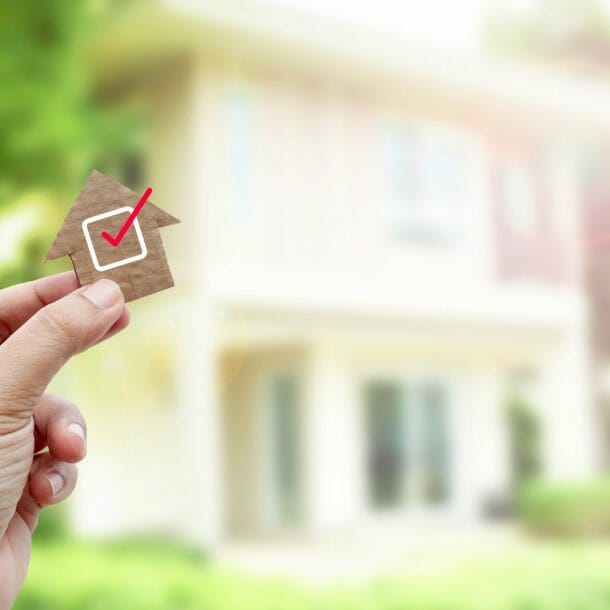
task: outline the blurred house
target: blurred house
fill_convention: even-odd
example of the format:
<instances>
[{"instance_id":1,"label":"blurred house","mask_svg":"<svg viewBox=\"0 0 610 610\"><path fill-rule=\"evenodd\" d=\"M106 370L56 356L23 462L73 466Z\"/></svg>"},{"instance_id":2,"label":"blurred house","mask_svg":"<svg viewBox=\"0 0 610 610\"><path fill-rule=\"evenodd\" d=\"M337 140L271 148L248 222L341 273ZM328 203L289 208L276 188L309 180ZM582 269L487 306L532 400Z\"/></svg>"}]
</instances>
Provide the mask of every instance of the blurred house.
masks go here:
<instances>
[{"instance_id":1,"label":"blurred house","mask_svg":"<svg viewBox=\"0 0 610 610\"><path fill-rule=\"evenodd\" d=\"M176 401L150 439L151 454L164 447L165 469L140 464L136 478L126 465L111 469L102 447L90 454L91 472L106 468L106 504L102 505L93 475L75 501L75 523L85 531L118 531L148 526L181 531L205 544L293 533L314 536L377 532L388 525L396 538L415 525L481 522L508 504L514 479L514 451L506 416L508 396L517 392L530 404L542 428L540 455L543 474L554 479L583 478L596 470L600 457L592 397L588 311L583 262L581 152L596 131L608 128L607 108L593 91L531 68L499 66L419 53L404 44L306 17L246 3L173 1L132 9L100 32L91 45L92 65L101 92L111 103L134 99L147 108L153 141L143 152L144 173L158 201L184 221L168 244L178 288L157 301L157 320L172 318L176 372ZM122 450L120 425L111 432L117 464ZM136 415L145 428L145 406ZM123 508L112 512L111 497Z\"/></svg>"}]
</instances>

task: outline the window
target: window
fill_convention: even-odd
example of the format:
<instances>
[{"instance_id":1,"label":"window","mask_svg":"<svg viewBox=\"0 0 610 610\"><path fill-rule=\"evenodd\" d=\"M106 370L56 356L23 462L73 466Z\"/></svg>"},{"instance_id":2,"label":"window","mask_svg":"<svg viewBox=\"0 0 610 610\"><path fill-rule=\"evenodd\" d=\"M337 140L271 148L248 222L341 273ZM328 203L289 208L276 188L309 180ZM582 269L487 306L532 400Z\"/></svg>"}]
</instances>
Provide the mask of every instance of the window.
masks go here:
<instances>
[{"instance_id":1,"label":"window","mask_svg":"<svg viewBox=\"0 0 610 610\"><path fill-rule=\"evenodd\" d=\"M406 129L397 128L386 133L386 158L388 177L392 196L396 201L405 203L410 201L414 202L421 199L421 186L420 182L421 174L418 164L420 160L417 155L417 151L419 144L414 133Z\"/></svg>"},{"instance_id":2,"label":"window","mask_svg":"<svg viewBox=\"0 0 610 610\"><path fill-rule=\"evenodd\" d=\"M373 505L380 507L400 505L403 501L405 490L404 475L407 455L406 440L406 409L403 403L402 388L394 383L373 383L367 390L367 424L369 439L369 455L368 474L370 499Z\"/></svg>"},{"instance_id":3,"label":"window","mask_svg":"<svg viewBox=\"0 0 610 610\"><path fill-rule=\"evenodd\" d=\"M447 399L444 387L437 383L427 383L422 386L420 400L422 458L421 463L422 475L422 495L427 503L441 503L447 499L449 490L448 459Z\"/></svg>"},{"instance_id":4,"label":"window","mask_svg":"<svg viewBox=\"0 0 610 610\"><path fill-rule=\"evenodd\" d=\"M456 144L438 137L431 137L425 144L423 154L423 181L426 187L428 201L438 205L449 206L453 203L464 203L460 201L464 196L463 174L462 159Z\"/></svg>"},{"instance_id":5,"label":"window","mask_svg":"<svg viewBox=\"0 0 610 610\"><path fill-rule=\"evenodd\" d=\"M392 126L386 130L385 139L386 172L391 211L391 225L393 233L402 237L430 240L446 240L458 237L460 221L467 193L465 174L465 157L463 147L453 134L440 133L438 129L412 128L401 126Z\"/></svg>"},{"instance_id":6,"label":"window","mask_svg":"<svg viewBox=\"0 0 610 610\"><path fill-rule=\"evenodd\" d=\"M226 100L226 133L228 170L227 181L229 212L229 216L232 222L237 225L246 225L252 220L253 212L253 163L252 102L249 93L242 89L234 89L228 93Z\"/></svg>"},{"instance_id":7,"label":"window","mask_svg":"<svg viewBox=\"0 0 610 610\"><path fill-rule=\"evenodd\" d=\"M407 382L397 381L377 381L369 383L365 390L366 425L368 460L368 480L369 502L376 508L398 508L412 503L428 505L441 504L448 501L450 494L450 432L448 424L448 394L446 386L440 383L424 380Z\"/></svg>"},{"instance_id":8,"label":"window","mask_svg":"<svg viewBox=\"0 0 610 610\"><path fill-rule=\"evenodd\" d=\"M504 165L500 171L500 199L503 215L510 230L515 233L526 236L532 233L535 229L536 222L535 207L535 200L531 178L524 163L511 162Z\"/></svg>"},{"instance_id":9,"label":"window","mask_svg":"<svg viewBox=\"0 0 610 610\"><path fill-rule=\"evenodd\" d=\"M271 511L275 524L286 525L294 523L300 518L301 496L301 427L297 378L293 375L287 374L275 374L270 381L268 401L268 416L269 482L271 501Z\"/></svg>"}]
</instances>

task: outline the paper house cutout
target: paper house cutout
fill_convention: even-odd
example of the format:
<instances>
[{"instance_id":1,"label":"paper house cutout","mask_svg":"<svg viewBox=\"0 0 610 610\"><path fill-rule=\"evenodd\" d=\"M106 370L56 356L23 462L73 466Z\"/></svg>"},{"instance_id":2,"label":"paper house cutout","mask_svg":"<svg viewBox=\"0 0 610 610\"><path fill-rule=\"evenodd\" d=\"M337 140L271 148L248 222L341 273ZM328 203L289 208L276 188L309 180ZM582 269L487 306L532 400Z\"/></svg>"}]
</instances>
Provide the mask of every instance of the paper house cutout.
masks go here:
<instances>
[{"instance_id":1,"label":"paper house cutout","mask_svg":"<svg viewBox=\"0 0 610 610\"><path fill-rule=\"evenodd\" d=\"M167 262L159 228L181 222L155 205L151 201L147 201L120 243L116 247L102 237L101 233L105 231L114 236L118 234L140 199L140 195L112 179L94 170L67 215L44 260L46 261L69 255L81 285L90 284L101 278L110 278L121 286L127 302L173 286L174 282Z\"/></svg>"}]
</instances>

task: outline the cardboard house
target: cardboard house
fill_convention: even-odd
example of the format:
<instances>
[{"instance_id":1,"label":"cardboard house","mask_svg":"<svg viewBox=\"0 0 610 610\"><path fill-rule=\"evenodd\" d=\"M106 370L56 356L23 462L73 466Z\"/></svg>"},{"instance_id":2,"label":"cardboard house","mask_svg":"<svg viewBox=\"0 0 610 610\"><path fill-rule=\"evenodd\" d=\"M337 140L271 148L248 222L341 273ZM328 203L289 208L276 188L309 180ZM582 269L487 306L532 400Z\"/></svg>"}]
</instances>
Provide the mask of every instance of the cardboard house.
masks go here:
<instances>
[{"instance_id":1,"label":"cardboard house","mask_svg":"<svg viewBox=\"0 0 610 610\"><path fill-rule=\"evenodd\" d=\"M136 217L130 218L142 197L125 186L94 170L89 177L84 187L64 220L63 224L45 257L46 261L69 255L81 284L86 285L105 277L113 280L121 286L127 302L173 286L173 280L166 258L159 228L180 222L150 202L145 203ZM103 235L118 236L125 229L124 234L117 243Z\"/></svg>"}]
</instances>

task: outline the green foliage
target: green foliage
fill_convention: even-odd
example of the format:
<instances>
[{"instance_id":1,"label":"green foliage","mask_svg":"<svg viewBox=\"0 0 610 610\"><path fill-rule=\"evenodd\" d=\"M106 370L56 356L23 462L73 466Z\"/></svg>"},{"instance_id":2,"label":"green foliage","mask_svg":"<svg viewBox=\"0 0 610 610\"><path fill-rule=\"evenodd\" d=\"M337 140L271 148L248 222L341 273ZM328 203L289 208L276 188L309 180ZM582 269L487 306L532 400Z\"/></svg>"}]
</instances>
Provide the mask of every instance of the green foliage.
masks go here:
<instances>
[{"instance_id":1,"label":"green foliage","mask_svg":"<svg viewBox=\"0 0 610 610\"><path fill-rule=\"evenodd\" d=\"M35 546L31 570L25 587L13 610L430 610L608 610L610 598L610 546L598 544L578 545L530 543L510 551L497 549L484 556L449 563L444 555L435 568L426 560L426 570L417 569L419 557L407 557L405 571L363 584L330 584L317 587L307 587L284 579L249 575L214 564L178 546L161 543L127 542L100 544L71 541Z\"/></svg>"},{"instance_id":2,"label":"green foliage","mask_svg":"<svg viewBox=\"0 0 610 610\"><path fill-rule=\"evenodd\" d=\"M60 505L49 507L42 511L34 536L35 543L47 541L56 541L63 540L68 536L69 532L68 519L65 506Z\"/></svg>"},{"instance_id":3,"label":"green foliage","mask_svg":"<svg viewBox=\"0 0 610 610\"><path fill-rule=\"evenodd\" d=\"M541 449L541 435L539 422L534 411L528 403L518 395L514 394L509 399L507 407L507 413L510 443L513 480L513 489L517 491L526 483L540 474L541 461L540 457Z\"/></svg>"},{"instance_id":4,"label":"green foliage","mask_svg":"<svg viewBox=\"0 0 610 610\"><path fill-rule=\"evenodd\" d=\"M97 99L94 82L87 61L87 43L94 29L114 4L107 2L94 2L82 0L56 0L49 2L24 1L0 3L0 146L0 215L19 208L21 198L30 194L43 195L46 207L42 214L56 222L52 207L65 211L93 166L102 170L132 156L141 143L143 123L141 113L135 108L107 107ZM40 231L27 236L27 248L15 254L13 261L0 261L0 285L23 281L42 274L40 261L53 235L49 233L50 222L45 228L43 239Z\"/></svg>"},{"instance_id":5,"label":"green foliage","mask_svg":"<svg viewBox=\"0 0 610 610\"><path fill-rule=\"evenodd\" d=\"M555 59L583 59L595 62L608 55L599 55L603 48L610 49L610 28L602 0L541 0L531 4L528 11L511 11L507 8L495 11L488 20L485 37L488 47L493 51L502 55L537 57Z\"/></svg>"},{"instance_id":6,"label":"green foliage","mask_svg":"<svg viewBox=\"0 0 610 610\"><path fill-rule=\"evenodd\" d=\"M530 531L549 536L581 537L586 536L607 536L610 532L610 479L603 479L580 483L563 483L533 482L526 486L520 495L519 504L519 517Z\"/></svg>"},{"instance_id":7,"label":"green foliage","mask_svg":"<svg viewBox=\"0 0 610 610\"><path fill-rule=\"evenodd\" d=\"M90 2L67 0L45 2L25 1L0 4L0 89L4 93L0 97L0 165L3 169L0 184L0 204L6 204L18 193L35 188L62 194L81 182L93 165L110 157L124 154L130 148L131 118L105 108L95 101L86 52L86 44L94 23L101 15L92 12Z\"/></svg>"}]
</instances>

